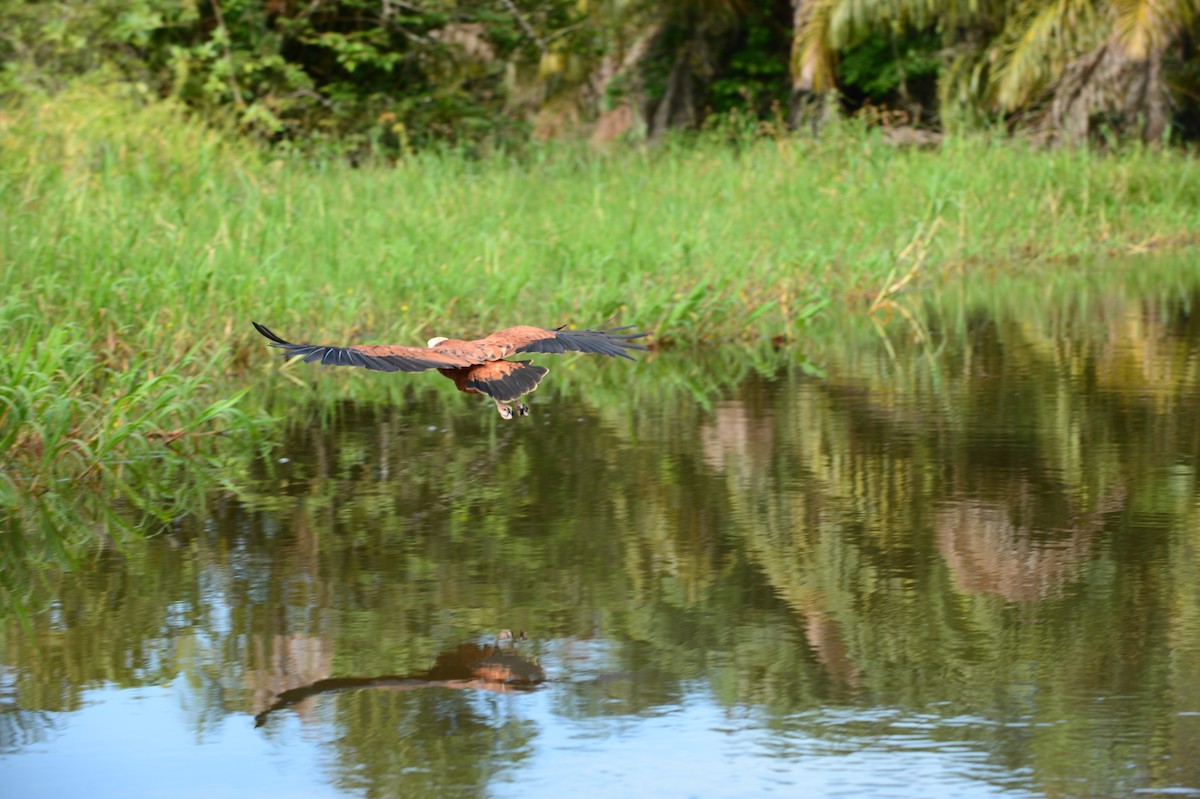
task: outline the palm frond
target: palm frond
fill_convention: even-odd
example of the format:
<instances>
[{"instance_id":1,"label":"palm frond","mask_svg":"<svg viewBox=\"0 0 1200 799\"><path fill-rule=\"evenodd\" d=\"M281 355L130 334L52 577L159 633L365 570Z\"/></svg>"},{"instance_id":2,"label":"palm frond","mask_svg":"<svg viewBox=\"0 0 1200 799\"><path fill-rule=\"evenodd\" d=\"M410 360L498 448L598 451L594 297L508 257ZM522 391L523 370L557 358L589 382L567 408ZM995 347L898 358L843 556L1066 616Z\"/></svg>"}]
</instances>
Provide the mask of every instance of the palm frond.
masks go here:
<instances>
[{"instance_id":1,"label":"palm frond","mask_svg":"<svg viewBox=\"0 0 1200 799\"><path fill-rule=\"evenodd\" d=\"M854 46L873 33L890 30L922 27L937 16L938 11L929 0L840 0L834 6L830 21L831 40L835 48L842 49Z\"/></svg>"},{"instance_id":2,"label":"palm frond","mask_svg":"<svg viewBox=\"0 0 1200 799\"><path fill-rule=\"evenodd\" d=\"M831 15L841 0L806 0L797 11L797 20L795 25L792 56L792 72L794 85L805 90L820 93L835 87L834 71L836 64L836 54L830 33Z\"/></svg>"},{"instance_id":3,"label":"palm frond","mask_svg":"<svg viewBox=\"0 0 1200 799\"><path fill-rule=\"evenodd\" d=\"M1092 43L1104 38L1105 32L1099 22L1093 0L1049 0L1045 2L1026 0L1015 9L993 53L992 85L996 103L1004 110L1013 110L1025 104L1057 76L1068 61Z\"/></svg>"},{"instance_id":4,"label":"palm frond","mask_svg":"<svg viewBox=\"0 0 1200 799\"><path fill-rule=\"evenodd\" d=\"M963 46L954 51L940 73L937 87L940 114L947 128L958 126L972 126L982 122L987 90L987 79L989 64L984 48Z\"/></svg>"},{"instance_id":5,"label":"palm frond","mask_svg":"<svg viewBox=\"0 0 1200 799\"><path fill-rule=\"evenodd\" d=\"M1180 31L1188 29L1197 16L1200 3L1195 0L1112 0L1112 6L1116 16L1115 31L1118 40L1131 58L1144 59L1161 52L1173 41Z\"/></svg>"}]
</instances>

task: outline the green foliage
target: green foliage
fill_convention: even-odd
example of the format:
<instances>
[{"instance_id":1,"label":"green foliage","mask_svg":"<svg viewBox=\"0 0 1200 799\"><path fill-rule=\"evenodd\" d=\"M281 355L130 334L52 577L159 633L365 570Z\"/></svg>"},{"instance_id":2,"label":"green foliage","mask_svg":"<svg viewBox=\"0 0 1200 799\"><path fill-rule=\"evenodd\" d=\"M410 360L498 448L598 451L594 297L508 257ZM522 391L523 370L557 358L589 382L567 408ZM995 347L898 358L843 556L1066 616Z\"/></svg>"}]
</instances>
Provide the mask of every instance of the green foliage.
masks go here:
<instances>
[{"instance_id":1,"label":"green foliage","mask_svg":"<svg viewBox=\"0 0 1200 799\"><path fill-rule=\"evenodd\" d=\"M743 21L737 44L730 48L730 53L709 87L711 109L718 114L732 112L747 113L753 117L768 118L779 115L779 109L787 105L789 90L788 66L786 53L790 44L790 27L782 25L769 14L770 3L763 6L753 6Z\"/></svg>"},{"instance_id":2,"label":"green foliage","mask_svg":"<svg viewBox=\"0 0 1200 799\"><path fill-rule=\"evenodd\" d=\"M938 52L941 46L939 38L930 31L902 38L889 34L875 34L843 54L840 61L840 73L845 89L855 91L876 101L884 100L895 96L898 90L909 91L906 85L919 82L929 82L938 75L941 62Z\"/></svg>"},{"instance_id":3,"label":"green foliage","mask_svg":"<svg viewBox=\"0 0 1200 799\"><path fill-rule=\"evenodd\" d=\"M866 101L908 108L923 119L985 120L999 113L1036 110L1073 65L1109 40L1123 50L1106 74L1118 84L1091 87L1077 114L1134 114L1128 108L1090 108L1111 103L1132 63L1167 63L1167 84L1152 76L1155 114L1166 108L1165 86L1176 87L1176 104L1185 117L1194 103L1184 81L1196 56L1181 46L1195 19L1194 0L1032 0L1022 3L922 4L807 0L797 13L787 0L748 4L729 0L592 0L419 0L336 0L314 3L297 0L101 0L91 3L51 0L0 4L0 96L10 99L55 93L79 78L96 84L125 83L141 95L176 98L208 119L232 123L240 132L285 148L362 159L399 157L414 147L451 144L479 152L526 142L531 130L543 137L561 136L585 127L603 113L623 104L654 135L669 127L701 126L712 113L773 122L781 118L794 88L822 93L837 89L852 109Z\"/></svg>"},{"instance_id":4,"label":"green foliage","mask_svg":"<svg viewBox=\"0 0 1200 799\"><path fill-rule=\"evenodd\" d=\"M150 77L147 56L156 33L168 27L198 23L199 17L195 2L179 3L168 0L99 0L86 4L59 0L53 3L9 2L0 7L0 91L9 97L34 92L54 92L75 76L100 71L132 81L147 81Z\"/></svg>"},{"instance_id":5,"label":"green foliage","mask_svg":"<svg viewBox=\"0 0 1200 799\"><path fill-rule=\"evenodd\" d=\"M112 70L151 93L175 97L212 118L227 115L242 130L261 139L354 154L391 153L433 141L473 141L511 136L521 121L504 113L507 101L506 70L521 59L535 58L535 49L517 19L493 3L424 2L419 6L362 0L315 4L280 0L267 3L233 0L182 3L146 0L133 4L109 0L99 3L8 4L0 16L0 55L6 67L0 90L11 96L61 87L73 77ZM573 22L572 4L561 0L541 3L535 18L550 29Z\"/></svg>"}]
</instances>

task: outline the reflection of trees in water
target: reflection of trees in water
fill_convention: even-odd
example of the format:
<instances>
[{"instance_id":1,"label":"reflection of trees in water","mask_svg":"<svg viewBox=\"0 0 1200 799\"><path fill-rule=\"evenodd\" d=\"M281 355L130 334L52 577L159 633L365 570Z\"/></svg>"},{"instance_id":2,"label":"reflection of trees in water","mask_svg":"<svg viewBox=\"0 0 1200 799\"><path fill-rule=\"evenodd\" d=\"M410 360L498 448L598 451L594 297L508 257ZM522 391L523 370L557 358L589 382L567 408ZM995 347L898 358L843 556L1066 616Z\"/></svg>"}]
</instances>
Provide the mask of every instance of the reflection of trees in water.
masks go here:
<instances>
[{"instance_id":1,"label":"reflection of trees in water","mask_svg":"<svg viewBox=\"0 0 1200 799\"><path fill-rule=\"evenodd\" d=\"M1043 719L1085 730L1107 718L1091 699L1098 692L1125 692L1142 702L1124 722L1195 785L1190 722L1175 711L1195 705L1200 636L1197 481L1200 427L1194 423L1197 335L1178 308L1121 305L1096 328L1065 312L1033 327L992 313L971 313L937 351L908 352L897 336L895 362L877 340L829 361L832 379L754 377L705 411L706 385L665 354L655 361L681 388L648 381L602 387L596 409L555 399L518 428L414 393L401 405L327 404L328 424L297 424L232 493L214 498L205 519L183 520L169 536L41 589L53 611L32 617L34 648L13 625L3 641L18 706L29 711L70 711L87 685L165 684L179 675L212 689L193 717L198 728L214 713L246 714L269 696L337 674L417 674L446 644L504 626L523 627L543 638L607 639L616 680L553 688L556 711L575 717L649 712L707 681L722 703L750 704L784 716L832 699L890 702L919 708L935 700L1001 720ZM448 785L485 786L497 768L528 751L536 731L503 697L455 692L340 696L330 722L337 735L336 779L374 795L431 794ZM989 746L1013 763L1063 780L1107 773L1099 747L1043 728L1006 733L998 723ZM1114 330L1154 338L1153 347L1119 345Z\"/></svg>"},{"instance_id":2,"label":"reflection of trees in water","mask_svg":"<svg viewBox=\"0 0 1200 799\"><path fill-rule=\"evenodd\" d=\"M1094 780L1111 754L1088 729L1118 721L1091 701L1096 693L1118 692L1139 698L1119 723L1128 724L1132 758L1157 758L1162 750L1146 751L1146 735L1162 734L1175 763L1191 748L1173 720L1172 691L1162 689L1161 667L1172 650L1161 621L1176 590L1159 573L1173 534L1188 527L1165 521L1193 515L1163 489L1169 471L1200 453L1195 425L1187 421L1197 393L1196 324L1177 325L1187 306L1119 305L1098 340L1077 334L1081 319L1051 317L1044 328L985 314L966 321L968 336L949 340L927 358L902 353L897 362L880 350L873 362L860 350L846 376L819 383L802 379L771 388L779 399L769 415L725 414L774 444L761 458L707 458L708 466L724 474L735 526L767 580L800 619L813 655L835 683L914 706L953 695L958 708L977 706L990 715L1046 718L1083 733L1067 737L1037 730L1015 748L996 744L1022 763L1039 751L1048 781ZM1048 689L1034 701L996 689L1029 683ZM1200 646L1199 627L1172 622L1174 635ZM1109 338L1113 319L1125 320L1121 335L1140 335L1133 346ZM1181 496L1196 497L1196 474L1189 468ZM1177 551L1181 562L1196 566L1195 551ZM1179 686L1196 682L1178 672Z\"/></svg>"},{"instance_id":3,"label":"reflection of trees in water","mask_svg":"<svg viewBox=\"0 0 1200 799\"><path fill-rule=\"evenodd\" d=\"M770 407L751 408L743 397L720 402L700 427L700 440L705 462L718 473L732 469L741 474L752 474L756 471L755 464L770 462L776 436Z\"/></svg>"},{"instance_id":4,"label":"reflection of trees in water","mask_svg":"<svg viewBox=\"0 0 1200 799\"><path fill-rule=\"evenodd\" d=\"M331 776L340 789L364 792L369 797L471 796L485 794L488 785L520 770L521 763L531 755L538 728L511 703L522 697L486 692L440 691L387 692L371 691L346 694L338 700L335 722L338 734L332 745L338 756L330 765Z\"/></svg>"},{"instance_id":5,"label":"reflection of trees in water","mask_svg":"<svg viewBox=\"0 0 1200 799\"><path fill-rule=\"evenodd\" d=\"M860 671L851 656L838 622L828 614L819 610L801 611L804 618L805 639L824 668L835 682L842 683L851 688L861 687Z\"/></svg>"},{"instance_id":6,"label":"reflection of trees in water","mask_svg":"<svg viewBox=\"0 0 1200 799\"><path fill-rule=\"evenodd\" d=\"M1025 602L1045 599L1060 594L1065 586L1076 579L1091 551L1095 537L1102 527L1105 513L1120 511L1125 494L1120 486L1114 487L1110 499L1100 504L1093 513L1082 515L1053 515L1044 527L1039 525L1036 493L1026 479L1012 479L1012 488L1004 501L975 498L954 498L942 503L935 516L939 550L951 571L956 588L967 593L994 593L1011 602Z\"/></svg>"},{"instance_id":7,"label":"reflection of trees in water","mask_svg":"<svg viewBox=\"0 0 1200 799\"><path fill-rule=\"evenodd\" d=\"M1064 510L1041 531L1095 529L1099 514L1120 510L1128 464L1153 453L1160 463L1169 463L1176 443L1147 439L1160 425L1174 431L1194 393L1192 371L1200 367L1193 356L1191 368L1171 371L1176 383L1143 391L1136 382L1096 393L1094 375L1116 372L1114 364L1139 349L1065 338L1066 321L1052 319L1047 332L985 318L968 322L970 336L948 342L934 358L906 357L900 368L879 349L873 362L859 351L850 377L819 384L801 380L778 390L789 398L780 411L749 421L737 398L726 402L710 428L756 429L759 437L786 451L776 458L761 447L762 458L741 460L740 471L790 475L796 484L792 499L806 498L803 525L831 521L856 523L884 550L912 545L912 529L931 526L926 507L933 498L949 509L957 501L964 522L995 526L998 514L1018 518L1053 494ZM1156 309L1124 305L1119 316L1162 318L1162 323L1144 335L1161 340L1158 350L1188 351L1188 340L1170 336L1172 314ZM1158 414L1142 400L1152 392L1159 403L1165 395L1175 400ZM744 447L750 432L740 432L722 452ZM733 500L744 499L745 473L741 473ZM724 471L722 458L709 453L708 464Z\"/></svg>"},{"instance_id":8,"label":"reflection of trees in water","mask_svg":"<svg viewBox=\"0 0 1200 799\"><path fill-rule=\"evenodd\" d=\"M294 634L273 636L269 643L259 639L252 644L254 668L247 669L242 676L251 693L251 707L258 711L269 707L275 697L328 677L332 674L333 658L333 644L328 638ZM297 703L294 710L303 720L312 721L311 703Z\"/></svg>"},{"instance_id":9,"label":"reflection of trees in water","mask_svg":"<svg viewBox=\"0 0 1200 799\"><path fill-rule=\"evenodd\" d=\"M1166 681L1170 686L1171 714L1158 746L1163 773L1175 785L1200 786L1200 675L1200 581L1197 577L1200 572L1200 500L1192 498L1189 507L1179 520L1183 534L1174 541L1165 578L1173 588L1167 602L1166 647L1169 652Z\"/></svg>"},{"instance_id":10,"label":"reflection of trees in water","mask_svg":"<svg viewBox=\"0 0 1200 799\"><path fill-rule=\"evenodd\" d=\"M51 713L46 711L23 709L7 699L0 699L0 755L15 754L44 741L63 727L61 720Z\"/></svg>"}]
</instances>

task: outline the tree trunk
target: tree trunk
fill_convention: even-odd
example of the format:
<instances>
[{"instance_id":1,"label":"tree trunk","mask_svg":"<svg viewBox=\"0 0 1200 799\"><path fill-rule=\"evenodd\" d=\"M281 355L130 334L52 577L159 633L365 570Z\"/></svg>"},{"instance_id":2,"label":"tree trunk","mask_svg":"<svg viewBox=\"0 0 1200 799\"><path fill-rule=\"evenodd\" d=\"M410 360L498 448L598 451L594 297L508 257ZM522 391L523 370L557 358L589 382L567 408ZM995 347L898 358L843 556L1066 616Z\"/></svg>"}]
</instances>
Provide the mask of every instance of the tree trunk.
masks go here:
<instances>
[{"instance_id":1,"label":"tree trunk","mask_svg":"<svg viewBox=\"0 0 1200 799\"><path fill-rule=\"evenodd\" d=\"M1133 59L1117 41L1109 40L1091 52L1067 65L1054 90L1047 121L1051 127L1060 131L1066 140L1077 143L1087 141L1108 125L1120 137L1136 137L1148 142L1160 141L1166 131L1170 113L1170 99L1162 74L1162 52L1153 52L1143 59Z\"/></svg>"},{"instance_id":2,"label":"tree trunk","mask_svg":"<svg viewBox=\"0 0 1200 799\"><path fill-rule=\"evenodd\" d=\"M616 51L606 54L587 81L584 100L594 111L598 117L590 139L593 145L601 146L630 132L648 127L644 114L645 98L641 80L637 73L643 59L656 43L664 25L659 21L642 28L633 39L633 43L624 51ZM613 107L606 108L611 88L615 82L624 78L628 80L628 85Z\"/></svg>"},{"instance_id":3,"label":"tree trunk","mask_svg":"<svg viewBox=\"0 0 1200 799\"><path fill-rule=\"evenodd\" d=\"M655 108L651 119L650 132L652 136L660 134L671 128L678 127L692 127L698 122L699 116L697 108L695 75L692 66L691 48L685 47L677 55L667 80L663 96Z\"/></svg>"},{"instance_id":4,"label":"tree trunk","mask_svg":"<svg viewBox=\"0 0 1200 799\"><path fill-rule=\"evenodd\" d=\"M811 0L791 0L793 15L792 47L790 60L792 81L789 104L789 126L794 130L809 128L814 135L826 120L836 112L837 102L828 97L824 86L819 90L818 85L821 81L820 74L824 66L814 57L805 57L802 52L801 33L809 23L808 16L812 11Z\"/></svg>"}]
</instances>

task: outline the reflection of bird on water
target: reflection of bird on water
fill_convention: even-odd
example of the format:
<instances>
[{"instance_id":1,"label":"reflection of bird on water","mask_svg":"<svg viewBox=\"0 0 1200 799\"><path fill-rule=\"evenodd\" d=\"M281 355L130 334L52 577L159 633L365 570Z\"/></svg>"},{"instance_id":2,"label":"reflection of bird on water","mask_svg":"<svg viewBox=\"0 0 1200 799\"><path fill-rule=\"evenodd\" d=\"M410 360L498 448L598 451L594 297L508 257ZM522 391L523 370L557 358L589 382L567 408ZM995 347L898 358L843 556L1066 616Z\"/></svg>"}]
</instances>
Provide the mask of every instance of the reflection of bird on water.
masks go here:
<instances>
[{"instance_id":1,"label":"reflection of bird on water","mask_svg":"<svg viewBox=\"0 0 1200 799\"><path fill-rule=\"evenodd\" d=\"M632 326L605 329L568 330L520 326L504 329L479 340L469 341L438 337L430 339L427 347L394 345L355 345L343 347L289 343L262 325L254 322L255 329L288 355L302 357L305 362L319 362L326 365L353 366L384 372L419 372L435 369L452 380L460 392L484 394L493 400L502 419L512 419L514 405L519 416L529 415L529 408L518 399L536 389L548 370L529 361L511 361L504 358L521 353L554 353L577 352L621 357L634 360L627 350L647 350L631 341L649 334L625 332Z\"/></svg>"},{"instance_id":2,"label":"reflection of bird on water","mask_svg":"<svg viewBox=\"0 0 1200 799\"><path fill-rule=\"evenodd\" d=\"M528 639L523 631L514 635L511 630L501 630L495 645L460 644L456 649L439 654L433 667L425 672L407 676L347 677L325 679L279 693L270 706L255 716L255 727L263 726L272 712L294 705L311 696L348 690L370 688L404 690L433 687L464 688L505 692L531 690L547 680L545 672L534 659L520 655L515 648L515 643Z\"/></svg>"}]
</instances>

